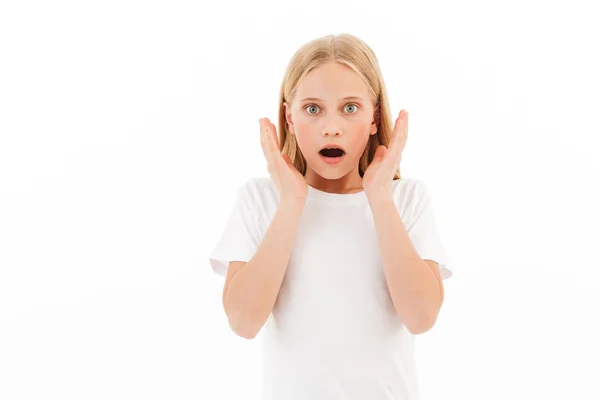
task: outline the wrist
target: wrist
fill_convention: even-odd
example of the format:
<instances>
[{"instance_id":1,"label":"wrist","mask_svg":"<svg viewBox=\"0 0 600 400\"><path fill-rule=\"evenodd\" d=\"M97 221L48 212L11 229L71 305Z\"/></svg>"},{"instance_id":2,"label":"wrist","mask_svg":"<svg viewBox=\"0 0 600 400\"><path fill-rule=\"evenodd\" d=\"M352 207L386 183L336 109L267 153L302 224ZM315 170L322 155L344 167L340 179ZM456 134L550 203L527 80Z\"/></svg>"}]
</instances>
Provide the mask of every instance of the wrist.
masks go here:
<instances>
[{"instance_id":1,"label":"wrist","mask_svg":"<svg viewBox=\"0 0 600 400\"><path fill-rule=\"evenodd\" d=\"M306 197L301 198L297 197L282 197L279 204L278 208L283 209L289 212L301 212L304 207L306 201Z\"/></svg>"},{"instance_id":2,"label":"wrist","mask_svg":"<svg viewBox=\"0 0 600 400\"><path fill-rule=\"evenodd\" d=\"M369 203L372 207L377 206L388 203L393 203L393 198L391 194L391 192L378 192L380 193L367 194L367 198Z\"/></svg>"}]
</instances>

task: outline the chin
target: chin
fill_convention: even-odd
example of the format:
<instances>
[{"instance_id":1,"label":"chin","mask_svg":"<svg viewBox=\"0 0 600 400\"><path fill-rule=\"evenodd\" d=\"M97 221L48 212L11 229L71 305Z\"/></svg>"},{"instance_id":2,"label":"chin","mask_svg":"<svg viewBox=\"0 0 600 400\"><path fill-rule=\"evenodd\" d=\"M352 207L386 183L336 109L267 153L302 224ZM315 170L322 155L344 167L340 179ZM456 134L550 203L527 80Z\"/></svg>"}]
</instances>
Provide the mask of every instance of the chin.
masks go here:
<instances>
[{"instance_id":1,"label":"chin","mask_svg":"<svg viewBox=\"0 0 600 400\"><path fill-rule=\"evenodd\" d=\"M319 166L315 169L314 164L311 164L311 168L316 174L325 179L332 180L336 180L348 175L352 172L352 169L348 169L347 160L339 165L330 165L324 164L322 160L318 159L314 161Z\"/></svg>"},{"instance_id":2,"label":"chin","mask_svg":"<svg viewBox=\"0 0 600 400\"><path fill-rule=\"evenodd\" d=\"M316 171L314 172L324 179L331 180L336 180L341 178L347 175L348 173L344 171L338 171L326 170Z\"/></svg>"}]
</instances>

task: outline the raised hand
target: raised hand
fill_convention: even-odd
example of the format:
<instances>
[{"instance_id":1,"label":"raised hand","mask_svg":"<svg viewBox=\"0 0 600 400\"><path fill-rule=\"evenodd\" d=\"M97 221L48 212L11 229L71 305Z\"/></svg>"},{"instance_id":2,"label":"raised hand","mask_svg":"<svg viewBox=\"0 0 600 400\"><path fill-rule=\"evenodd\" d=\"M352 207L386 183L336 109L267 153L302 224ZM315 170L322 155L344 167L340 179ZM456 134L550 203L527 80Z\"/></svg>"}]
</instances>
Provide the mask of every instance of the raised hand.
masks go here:
<instances>
[{"instance_id":1,"label":"raised hand","mask_svg":"<svg viewBox=\"0 0 600 400\"><path fill-rule=\"evenodd\" d=\"M267 166L269 173L278 187L280 195L280 201L300 202L303 206L306 200L308 189L307 183L303 175L295 168L288 155L281 153L276 128L266 117L259 119L260 128L261 146L267 162Z\"/></svg>"},{"instance_id":2,"label":"raised hand","mask_svg":"<svg viewBox=\"0 0 600 400\"><path fill-rule=\"evenodd\" d=\"M375 198L379 196L388 196L391 192L391 183L401 160L402 152L404 149L408 134L408 114L405 110L401 110L395 124L391 140L387 149L383 144L377 147L373 160L369 165L363 175L362 184L364 191L368 198Z\"/></svg>"}]
</instances>

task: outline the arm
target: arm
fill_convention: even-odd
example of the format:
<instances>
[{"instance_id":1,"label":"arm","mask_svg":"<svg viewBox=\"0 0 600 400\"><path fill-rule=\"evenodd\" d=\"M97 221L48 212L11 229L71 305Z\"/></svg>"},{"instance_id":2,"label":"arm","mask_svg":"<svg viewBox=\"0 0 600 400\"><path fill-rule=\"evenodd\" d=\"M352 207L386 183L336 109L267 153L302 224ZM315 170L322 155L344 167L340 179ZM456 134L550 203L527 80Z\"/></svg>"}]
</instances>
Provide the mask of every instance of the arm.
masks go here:
<instances>
[{"instance_id":1,"label":"arm","mask_svg":"<svg viewBox=\"0 0 600 400\"><path fill-rule=\"evenodd\" d=\"M268 318L273 308L283 280L293 245L299 219L303 209L303 203L281 201L275 214L256 253L249 262L233 276L223 295L223 303L230 325L236 333L250 340L256 336Z\"/></svg>"},{"instance_id":2,"label":"arm","mask_svg":"<svg viewBox=\"0 0 600 400\"><path fill-rule=\"evenodd\" d=\"M433 270L418 254L412 243L392 198L385 195L369 201L374 218L374 222L385 275L390 294L395 310L411 333L416 334L424 333L434 325L443 301L441 278Z\"/></svg>"}]
</instances>

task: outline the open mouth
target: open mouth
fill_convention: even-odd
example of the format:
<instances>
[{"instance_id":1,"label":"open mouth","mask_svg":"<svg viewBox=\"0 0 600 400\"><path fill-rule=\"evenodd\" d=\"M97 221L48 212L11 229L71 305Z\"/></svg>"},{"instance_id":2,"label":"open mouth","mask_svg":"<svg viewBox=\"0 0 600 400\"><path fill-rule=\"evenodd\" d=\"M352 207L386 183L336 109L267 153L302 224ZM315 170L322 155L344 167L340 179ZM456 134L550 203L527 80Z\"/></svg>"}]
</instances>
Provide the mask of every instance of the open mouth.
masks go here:
<instances>
[{"instance_id":1,"label":"open mouth","mask_svg":"<svg viewBox=\"0 0 600 400\"><path fill-rule=\"evenodd\" d=\"M335 158L342 157L345 153L342 149L334 148L331 149L327 148L323 149L319 152L322 156L330 158Z\"/></svg>"},{"instance_id":2,"label":"open mouth","mask_svg":"<svg viewBox=\"0 0 600 400\"><path fill-rule=\"evenodd\" d=\"M327 148L323 149L319 152L321 158L325 163L335 165L333 164L338 164L342 162L345 158L345 152L338 148L333 148L331 149Z\"/></svg>"}]
</instances>

